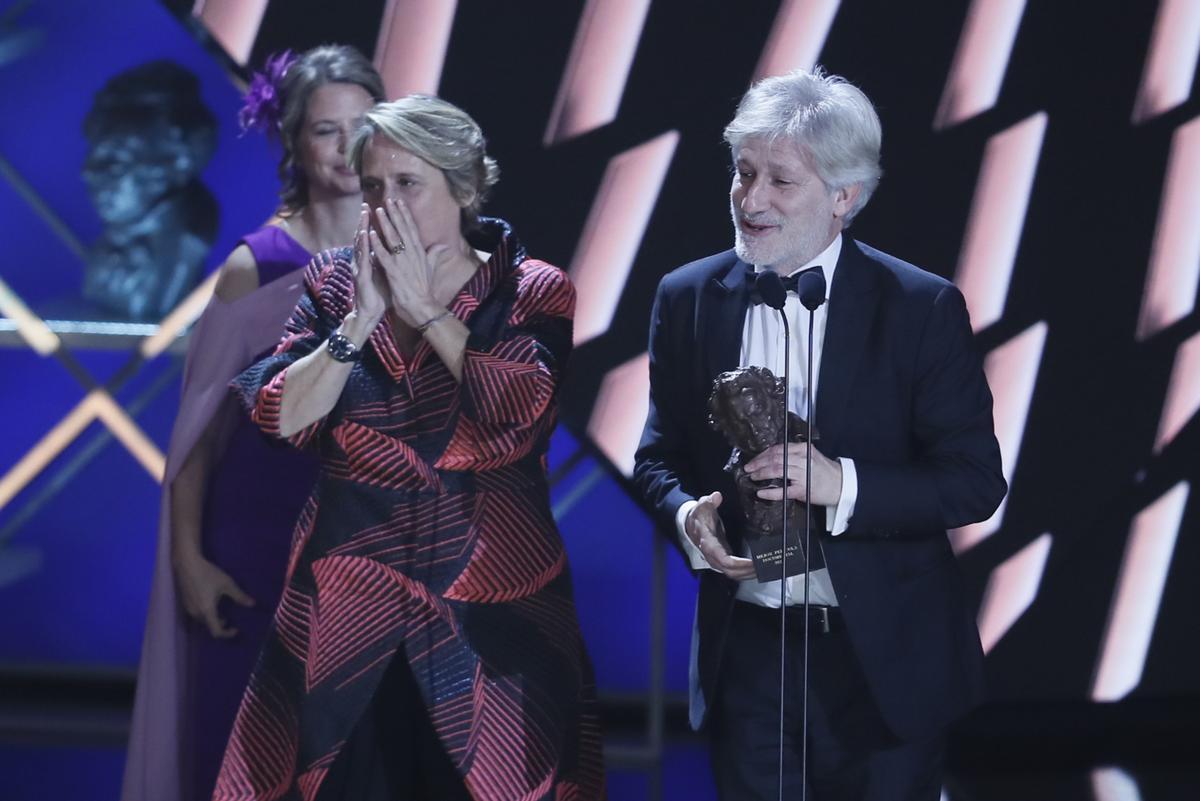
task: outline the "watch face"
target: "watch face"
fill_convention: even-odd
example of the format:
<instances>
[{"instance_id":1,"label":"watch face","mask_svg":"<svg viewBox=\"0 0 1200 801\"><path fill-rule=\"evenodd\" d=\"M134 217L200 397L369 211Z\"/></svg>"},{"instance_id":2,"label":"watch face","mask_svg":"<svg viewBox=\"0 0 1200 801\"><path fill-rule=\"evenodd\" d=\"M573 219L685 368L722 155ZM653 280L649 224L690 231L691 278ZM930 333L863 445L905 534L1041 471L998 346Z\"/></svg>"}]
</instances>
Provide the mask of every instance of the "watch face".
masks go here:
<instances>
[{"instance_id":1,"label":"watch face","mask_svg":"<svg viewBox=\"0 0 1200 801\"><path fill-rule=\"evenodd\" d=\"M328 351L332 358L340 362L350 362L357 361L361 356L361 351L348 338L341 334L336 332L328 338Z\"/></svg>"}]
</instances>

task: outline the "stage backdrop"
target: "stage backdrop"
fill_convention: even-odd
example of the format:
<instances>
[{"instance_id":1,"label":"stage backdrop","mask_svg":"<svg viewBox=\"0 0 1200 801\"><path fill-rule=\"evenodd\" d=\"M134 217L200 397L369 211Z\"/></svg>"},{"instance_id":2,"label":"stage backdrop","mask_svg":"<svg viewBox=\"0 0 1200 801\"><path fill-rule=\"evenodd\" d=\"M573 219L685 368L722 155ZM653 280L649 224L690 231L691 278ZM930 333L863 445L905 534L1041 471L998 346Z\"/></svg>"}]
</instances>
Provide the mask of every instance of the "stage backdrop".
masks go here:
<instances>
[{"instance_id":1,"label":"stage backdrop","mask_svg":"<svg viewBox=\"0 0 1200 801\"><path fill-rule=\"evenodd\" d=\"M556 507L571 551L584 624L604 691L641 691L647 681L650 526L623 488L645 411L645 337L653 289L672 267L730 246L729 157L720 135L740 95L756 77L820 63L860 85L879 107L884 127L884 180L850 235L955 280L965 292L993 390L1010 496L993 519L951 535L975 596L996 699L1112 699L1195 695L1200 688L1200 655L1190 617L1197 604L1197 506L1189 491L1197 473L1200 341L1195 304L1200 267L1200 107L1192 91L1200 42L1200 5L1189 1L1066 3L981 0L929 4L836 0L731 3L624 0L501 3L401 0L354 3L207 0L199 20L237 64L259 64L268 52L338 40L356 44L380 64L391 92L433 91L468 109L483 126L503 176L488 210L511 220L533 254L569 269L580 291L576 349L563 399L568 428L555 440ZM33 515L22 512L80 447L72 444L0 507L3 608L24 610L0 621L0 661L131 665L135 658L153 538L155 484L121 444L110 444ZM67 46L44 47L0 68L9 120L0 136L2 153L84 240L96 232L80 193L78 121L88 96L111 70L168 53L200 72L223 125L221 147L205 178L222 201L221 248L258 222L270 207L271 158L260 144L231 136L234 90L178 23L144 0L120 12L80 4L33 4L28 24L59 37L60 15L78 25ZM2 471L7 471L81 399L80 383L55 362L16 348L4 351ZM30 301L78 281L78 265L9 183L3 183L5 281ZM680 561L670 553L666 620L669 688L683 689L693 589ZM174 395L166 390L133 417L162 448ZM128 15L121 47L94 40L97 17ZM87 368L101 379L119 368L124 355L88 354ZM146 364L144 381L173 362L164 354ZM136 379L116 399L127 407L136 396ZM170 3L186 18L192 4Z\"/></svg>"}]
</instances>

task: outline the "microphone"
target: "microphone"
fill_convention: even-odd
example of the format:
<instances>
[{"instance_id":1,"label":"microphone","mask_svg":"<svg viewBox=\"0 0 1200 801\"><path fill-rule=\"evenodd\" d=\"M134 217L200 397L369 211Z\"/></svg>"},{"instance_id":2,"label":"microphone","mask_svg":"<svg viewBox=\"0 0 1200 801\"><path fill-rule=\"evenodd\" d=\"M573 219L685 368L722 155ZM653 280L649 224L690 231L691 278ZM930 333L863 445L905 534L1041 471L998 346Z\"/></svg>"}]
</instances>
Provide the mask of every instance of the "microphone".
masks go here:
<instances>
[{"instance_id":1,"label":"microphone","mask_svg":"<svg viewBox=\"0 0 1200 801\"><path fill-rule=\"evenodd\" d=\"M814 311L826 301L826 281L823 271L819 269L805 270L798 276L797 285L797 292L801 304L810 312ZM781 283L777 277L775 283Z\"/></svg>"},{"instance_id":2,"label":"microphone","mask_svg":"<svg viewBox=\"0 0 1200 801\"><path fill-rule=\"evenodd\" d=\"M777 310L782 310L785 304L787 292L779 275L773 270L768 269L758 273L755 278L755 290L765 304ZM821 284L822 301L824 292L824 281L822 277Z\"/></svg>"}]
</instances>

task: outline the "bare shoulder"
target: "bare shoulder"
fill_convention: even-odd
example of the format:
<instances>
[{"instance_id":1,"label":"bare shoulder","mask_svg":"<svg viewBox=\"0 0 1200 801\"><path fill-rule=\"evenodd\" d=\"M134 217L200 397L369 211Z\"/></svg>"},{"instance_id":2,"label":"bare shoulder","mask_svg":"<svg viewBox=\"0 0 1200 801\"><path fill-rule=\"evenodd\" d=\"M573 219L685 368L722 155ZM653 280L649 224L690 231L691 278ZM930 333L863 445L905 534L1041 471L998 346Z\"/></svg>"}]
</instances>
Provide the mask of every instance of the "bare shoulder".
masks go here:
<instances>
[{"instance_id":1,"label":"bare shoulder","mask_svg":"<svg viewBox=\"0 0 1200 801\"><path fill-rule=\"evenodd\" d=\"M248 294L258 288L259 282L257 263L251 250L247 245L241 244L233 250L219 269L219 275L214 292L219 299L225 302L232 302Z\"/></svg>"}]
</instances>

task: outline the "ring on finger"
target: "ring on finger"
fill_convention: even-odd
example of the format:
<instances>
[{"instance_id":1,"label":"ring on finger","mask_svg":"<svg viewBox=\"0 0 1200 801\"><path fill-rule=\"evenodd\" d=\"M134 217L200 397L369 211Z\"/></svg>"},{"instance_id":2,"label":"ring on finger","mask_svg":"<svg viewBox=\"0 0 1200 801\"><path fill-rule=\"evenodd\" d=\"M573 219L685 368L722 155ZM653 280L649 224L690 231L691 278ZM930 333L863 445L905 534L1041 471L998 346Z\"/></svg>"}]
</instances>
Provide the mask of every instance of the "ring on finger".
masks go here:
<instances>
[{"instance_id":1,"label":"ring on finger","mask_svg":"<svg viewBox=\"0 0 1200 801\"><path fill-rule=\"evenodd\" d=\"M401 240L396 244L389 248L390 252L394 255L398 255L406 249L405 243Z\"/></svg>"}]
</instances>

